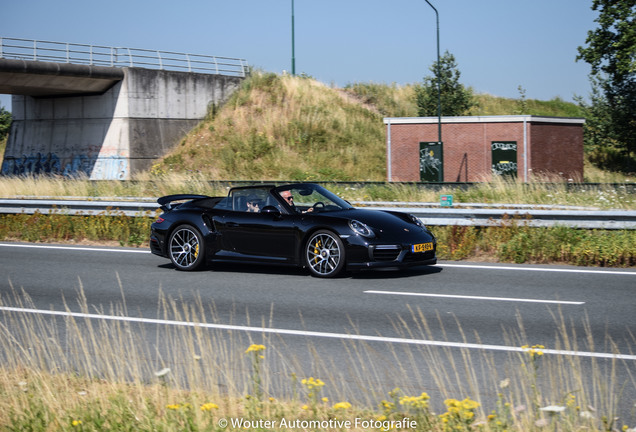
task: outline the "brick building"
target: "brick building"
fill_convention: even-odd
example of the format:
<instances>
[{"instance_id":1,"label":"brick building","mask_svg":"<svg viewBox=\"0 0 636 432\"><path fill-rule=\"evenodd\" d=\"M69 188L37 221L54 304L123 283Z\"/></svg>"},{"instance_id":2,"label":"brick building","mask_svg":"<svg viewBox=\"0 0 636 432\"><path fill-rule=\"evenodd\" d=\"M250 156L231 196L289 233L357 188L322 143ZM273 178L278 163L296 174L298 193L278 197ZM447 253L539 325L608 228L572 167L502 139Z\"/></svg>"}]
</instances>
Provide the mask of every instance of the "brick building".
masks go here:
<instances>
[{"instance_id":1,"label":"brick building","mask_svg":"<svg viewBox=\"0 0 636 432\"><path fill-rule=\"evenodd\" d=\"M442 147L438 142L438 117L408 118L385 118L387 137L387 176L389 181L420 182L468 182L489 181L496 175L511 175L527 182L535 174L557 174L564 179L583 180L583 129L584 119L522 115L518 116L488 116L442 117Z\"/></svg>"}]
</instances>

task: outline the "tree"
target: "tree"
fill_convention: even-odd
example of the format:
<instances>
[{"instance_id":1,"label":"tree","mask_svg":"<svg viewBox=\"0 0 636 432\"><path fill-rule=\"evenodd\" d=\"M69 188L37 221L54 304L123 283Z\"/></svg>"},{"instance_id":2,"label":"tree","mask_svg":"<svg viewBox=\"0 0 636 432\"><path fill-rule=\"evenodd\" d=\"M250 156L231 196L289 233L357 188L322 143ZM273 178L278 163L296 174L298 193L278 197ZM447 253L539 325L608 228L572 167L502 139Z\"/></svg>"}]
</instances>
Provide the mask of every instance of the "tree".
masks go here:
<instances>
[{"instance_id":1,"label":"tree","mask_svg":"<svg viewBox=\"0 0 636 432\"><path fill-rule=\"evenodd\" d=\"M597 29L588 31L585 47L579 47L577 59L589 63L591 67L591 78L594 91L592 98L592 106L587 108L593 116L592 122L594 142L585 139L593 146L604 146L620 152L626 165L624 169L633 170L636 150L636 86L636 0L593 0L592 9L600 12L595 22L600 25ZM591 128L586 127L586 132Z\"/></svg>"},{"instance_id":2,"label":"tree","mask_svg":"<svg viewBox=\"0 0 636 432\"><path fill-rule=\"evenodd\" d=\"M7 135L8 135L12 119L11 113L4 108L5 107L0 107L0 141L4 140Z\"/></svg>"},{"instance_id":3,"label":"tree","mask_svg":"<svg viewBox=\"0 0 636 432\"><path fill-rule=\"evenodd\" d=\"M464 87L459 81L461 73L458 69L457 64L453 55L446 51L439 61L439 76L441 99L441 114L447 116L457 116L466 114L472 107L477 105L471 89ZM415 89L419 116L435 116L438 112L438 64L437 61L429 68L434 75L425 77L423 85L417 86Z\"/></svg>"}]
</instances>

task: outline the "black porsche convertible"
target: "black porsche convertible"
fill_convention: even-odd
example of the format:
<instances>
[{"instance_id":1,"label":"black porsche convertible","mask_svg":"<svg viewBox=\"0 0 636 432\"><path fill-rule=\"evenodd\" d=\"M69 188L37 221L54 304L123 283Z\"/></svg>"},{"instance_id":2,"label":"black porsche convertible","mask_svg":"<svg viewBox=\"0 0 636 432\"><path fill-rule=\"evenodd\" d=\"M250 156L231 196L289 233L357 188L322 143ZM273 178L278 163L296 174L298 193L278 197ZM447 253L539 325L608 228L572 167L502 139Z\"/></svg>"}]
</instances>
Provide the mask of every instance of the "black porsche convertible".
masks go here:
<instances>
[{"instance_id":1,"label":"black porsche convertible","mask_svg":"<svg viewBox=\"0 0 636 432\"><path fill-rule=\"evenodd\" d=\"M347 270L351 271L390 267L401 268L412 265L431 265L436 263L436 241L433 235L417 217L406 213L360 209L319 185L310 183L278 185L258 185L232 188L225 197L211 197L203 195L171 195L157 199L163 213L151 226L150 246L152 253L170 259L177 269L188 271L197 269L212 261L234 261L273 264L283 264L307 267L312 274L319 277L333 277Z\"/></svg>"}]
</instances>

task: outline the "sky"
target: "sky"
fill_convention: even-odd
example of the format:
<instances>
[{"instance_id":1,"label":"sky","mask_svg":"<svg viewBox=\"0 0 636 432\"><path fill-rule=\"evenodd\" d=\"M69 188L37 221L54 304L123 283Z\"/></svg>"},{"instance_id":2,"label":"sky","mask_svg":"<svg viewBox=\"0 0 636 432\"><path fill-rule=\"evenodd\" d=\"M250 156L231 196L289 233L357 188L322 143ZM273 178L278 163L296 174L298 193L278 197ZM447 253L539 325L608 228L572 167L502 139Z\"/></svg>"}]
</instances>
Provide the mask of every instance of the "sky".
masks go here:
<instances>
[{"instance_id":1,"label":"sky","mask_svg":"<svg viewBox=\"0 0 636 432\"><path fill-rule=\"evenodd\" d=\"M292 35L292 2L294 6L294 35L296 74L304 73L326 84L340 87L359 82L410 84L422 82L424 77L434 75L430 69L437 57L436 17L433 8L423 0L223 0L116 0L102 1L70 0L0 0L0 37L6 37L243 58L253 67L268 72L291 71ZM548 100L558 97L571 102L575 96L589 97L589 64L576 60L577 47L584 45L588 30L596 29L597 12L591 10L591 0L429 0L439 13L440 47L442 55L447 51L454 55L461 75L460 82L476 92L511 98L520 98L519 85L524 89L526 98ZM10 96L0 94L0 106L11 109Z\"/></svg>"}]
</instances>

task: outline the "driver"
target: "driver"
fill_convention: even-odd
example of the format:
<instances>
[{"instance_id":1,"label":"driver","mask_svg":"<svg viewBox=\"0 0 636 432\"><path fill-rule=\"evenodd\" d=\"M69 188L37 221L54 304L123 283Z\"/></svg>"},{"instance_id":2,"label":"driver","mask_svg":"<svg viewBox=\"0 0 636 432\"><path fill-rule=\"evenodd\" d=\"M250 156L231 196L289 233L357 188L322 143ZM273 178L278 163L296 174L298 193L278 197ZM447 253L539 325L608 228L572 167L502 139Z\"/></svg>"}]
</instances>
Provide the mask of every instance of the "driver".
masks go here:
<instances>
[{"instance_id":1,"label":"driver","mask_svg":"<svg viewBox=\"0 0 636 432\"><path fill-rule=\"evenodd\" d=\"M290 190L285 190L280 193L281 197L286 201L289 206L296 210L292 193Z\"/></svg>"},{"instance_id":2,"label":"driver","mask_svg":"<svg viewBox=\"0 0 636 432\"><path fill-rule=\"evenodd\" d=\"M298 211L294 203L293 193L289 190L285 190L280 192L281 196L294 211L298 212ZM301 213L311 212L313 211L313 207L311 207L305 211Z\"/></svg>"}]
</instances>

